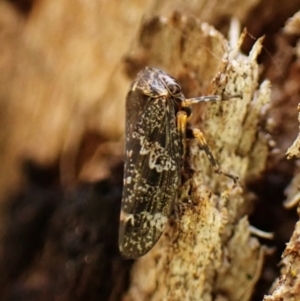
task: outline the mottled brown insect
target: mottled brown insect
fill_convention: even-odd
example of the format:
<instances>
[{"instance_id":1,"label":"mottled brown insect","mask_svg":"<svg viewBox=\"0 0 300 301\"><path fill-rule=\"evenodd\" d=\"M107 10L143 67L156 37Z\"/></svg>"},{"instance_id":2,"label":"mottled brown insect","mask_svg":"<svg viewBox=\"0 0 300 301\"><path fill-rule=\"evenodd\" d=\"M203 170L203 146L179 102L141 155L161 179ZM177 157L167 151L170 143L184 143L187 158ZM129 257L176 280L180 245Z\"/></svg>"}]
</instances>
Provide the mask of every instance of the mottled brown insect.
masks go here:
<instances>
[{"instance_id":1,"label":"mottled brown insect","mask_svg":"<svg viewBox=\"0 0 300 301\"><path fill-rule=\"evenodd\" d=\"M216 172L223 173L218 166L209 148L201 131L197 129L187 129L187 120L191 112L191 105L200 102L221 100L221 96L205 96L197 98L185 99L180 86L176 80L159 69L148 67L138 74L128 94L126 102L126 131L125 154L124 183L122 204L120 220L119 243L120 253L126 258L137 258L147 253L155 244L161 235L172 211L180 183L180 175L182 170L185 153L187 133L198 140L202 149L204 149ZM235 181L236 178L228 174L224 173Z\"/></svg>"}]
</instances>

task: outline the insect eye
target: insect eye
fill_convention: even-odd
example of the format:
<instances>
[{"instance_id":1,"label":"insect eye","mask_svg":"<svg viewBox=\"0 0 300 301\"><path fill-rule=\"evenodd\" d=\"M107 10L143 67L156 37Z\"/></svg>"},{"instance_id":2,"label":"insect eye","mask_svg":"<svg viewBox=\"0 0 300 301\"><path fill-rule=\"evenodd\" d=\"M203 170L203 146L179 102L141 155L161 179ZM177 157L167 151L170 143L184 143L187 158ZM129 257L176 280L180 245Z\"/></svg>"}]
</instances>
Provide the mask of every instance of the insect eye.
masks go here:
<instances>
[{"instance_id":1,"label":"insect eye","mask_svg":"<svg viewBox=\"0 0 300 301\"><path fill-rule=\"evenodd\" d=\"M177 84L169 84L168 87L169 92L174 96L175 95L177 95L181 93L181 89L179 85Z\"/></svg>"}]
</instances>

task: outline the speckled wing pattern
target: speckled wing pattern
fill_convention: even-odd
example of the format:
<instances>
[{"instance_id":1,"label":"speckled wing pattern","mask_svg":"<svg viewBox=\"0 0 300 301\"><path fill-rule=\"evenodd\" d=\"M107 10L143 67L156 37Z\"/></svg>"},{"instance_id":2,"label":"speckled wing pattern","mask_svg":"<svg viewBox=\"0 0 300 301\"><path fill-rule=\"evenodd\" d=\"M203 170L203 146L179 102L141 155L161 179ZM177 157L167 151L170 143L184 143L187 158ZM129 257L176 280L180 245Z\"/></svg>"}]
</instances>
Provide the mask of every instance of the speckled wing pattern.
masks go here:
<instances>
[{"instance_id":1,"label":"speckled wing pattern","mask_svg":"<svg viewBox=\"0 0 300 301\"><path fill-rule=\"evenodd\" d=\"M182 147L180 137L176 125L176 117L178 102L170 93L162 78L171 82L175 80L167 75L162 71L154 68L147 68L139 73L128 94L126 102L126 130L125 153L124 182L119 235L119 246L122 256L126 258L137 258L147 253L155 244L161 235L172 211L174 202L177 196L182 160Z\"/></svg>"}]
</instances>

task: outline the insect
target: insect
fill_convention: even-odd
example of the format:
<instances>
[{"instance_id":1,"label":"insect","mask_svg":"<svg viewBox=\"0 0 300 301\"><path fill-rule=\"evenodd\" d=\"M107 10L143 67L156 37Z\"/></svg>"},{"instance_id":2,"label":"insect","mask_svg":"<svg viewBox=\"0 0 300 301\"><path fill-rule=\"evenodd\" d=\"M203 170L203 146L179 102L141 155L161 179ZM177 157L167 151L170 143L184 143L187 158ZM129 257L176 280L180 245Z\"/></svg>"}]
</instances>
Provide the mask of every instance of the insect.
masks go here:
<instances>
[{"instance_id":1,"label":"insect","mask_svg":"<svg viewBox=\"0 0 300 301\"><path fill-rule=\"evenodd\" d=\"M221 96L214 95L188 99L185 98L177 81L166 73L158 69L147 67L138 74L127 96L126 103L126 132L125 151L124 184L120 218L119 241L119 249L124 258L137 258L145 254L153 247L160 237L171 214L180 184L180 178L186 150L186 138L196 138L202 148L206 153L215 171L226 175L236 181L236 177L221 171L209 148L201 131L197 129L187 128L187 121L191 113L191 105L201 102L222 100Z\"/></svg>"}]
</instances>

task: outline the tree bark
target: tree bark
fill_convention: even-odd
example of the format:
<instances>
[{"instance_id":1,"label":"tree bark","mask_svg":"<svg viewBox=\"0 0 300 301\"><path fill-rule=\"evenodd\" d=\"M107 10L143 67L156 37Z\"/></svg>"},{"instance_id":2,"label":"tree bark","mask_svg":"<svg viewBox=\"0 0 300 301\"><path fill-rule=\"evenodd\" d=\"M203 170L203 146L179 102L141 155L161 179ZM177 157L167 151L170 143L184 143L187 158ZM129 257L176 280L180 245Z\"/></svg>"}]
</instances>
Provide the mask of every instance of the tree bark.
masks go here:
<instances>
[{"instance_id":1,"label":"tree bark","mask_svg":"<svg viewBox=\"0 0 300 301\"><path fill-rule=\"evenodd\" d=\"M0 5L0 135L1 139L0 160L0 294L0 300L180 300L262 300L265 293L265 300L292 300L298 296L298 217L282 208L283 201L289 208L299 200L297 169L293 161L286 162L284 154L297 135L297 105L299 101L299 12L300 0L274 1L153 1L131 1L23 0L9 1L1 0ZM124 108L126 94L134 77L145 65L161 68L179 81L187 98L210 94L242 96L225 101L194 106L191 125L202 130L221 170L240 177L236 184L228 177L215 173L208 159L195 141L189 141L184 171L174 214L170 219L162 237L150 252L135 262L123 260L118 252L117 241L122 184L125 113ZM275 239L269 242L260 237L250 224L275 233ZM268 291L278 275L279 257L291 236L290 241L283 255L281 277ZM299 157L299 140L289 151L290 157ZM249 31L240 33L239 23ZM229 32L229 42L223 36Z\"/></svg>"}]
</instances>

